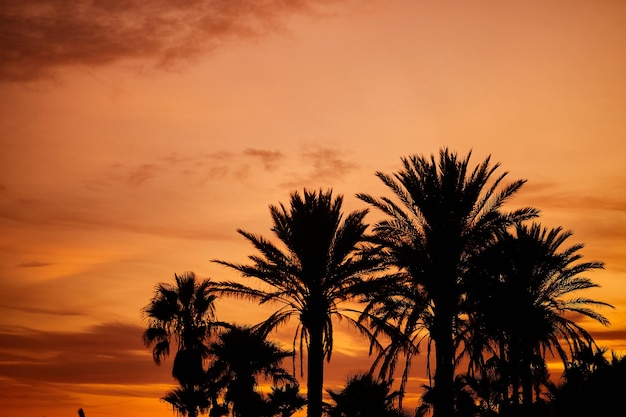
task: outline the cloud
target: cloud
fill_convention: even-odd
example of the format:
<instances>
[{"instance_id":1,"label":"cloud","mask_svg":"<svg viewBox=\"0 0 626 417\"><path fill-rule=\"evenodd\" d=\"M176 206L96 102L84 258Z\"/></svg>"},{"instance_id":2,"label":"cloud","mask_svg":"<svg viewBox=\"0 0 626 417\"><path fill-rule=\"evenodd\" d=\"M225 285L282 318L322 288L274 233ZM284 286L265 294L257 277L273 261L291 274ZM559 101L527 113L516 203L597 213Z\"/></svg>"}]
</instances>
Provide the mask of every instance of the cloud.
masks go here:
<instances>
[{"instance_id":1,"label":"cloud","mask_svg":"<svg viewBox=\"0 0 626 417\"><path fill-rule=\"evenodd\" d=\"M264 167L267 171L272 171L276 168L278 161L283 158L283 154L279 151L274 151L259 149L249 148L244 151L244 155L259 159Z\"/></svg>"},{"instance_id":2,"label":"cloud","mask_svg":"<svg viewBox=\"0 0 626 417\"><path fill-rule=\"evenodd\" d=\"M614 178L604 182L601 187L595 187L592 191L582 192L578 190L565 189L561 184L554 182L547 182L529 181L524 185L515 198L520 199L526 202L536 202L535 206L540 209L544 208L564 210L592 210L596 211L600 210L626 214L626 195L621 191L626 188L621 178Z\"/></svg>"},{"instance_id":3,"label":"cloud","mask_svg":"<svg viewBox=\"0 0 626 417\"><path fill-rule=\"evenodd\" d=\"M142 328L113 323L95 327L84 333L30 332L24 329L0 329L0 392L2 392L3 406L24 415L39 415L58 416L67 415L68 410L75 410L80 406L86 407L87 415L94 414L103 406L109 415L124 415L124 407L130 403L153 404L157 412L161 407L158 400L175 382L171 375L171 360L158 367L154 364L148 348L143 348L144 353L136 350L133 345L141 346L138 337ZM51 410L51 405L66 410L63 414Z\"/></svg>"},{"instance_id":4,"label":"cloud","mask_svg":"<svg viewBox=\"0 0 626 417\"><path fill-rule=\"evenodd\" d=\"M43 308L20 306L12 306L5 304L0 304L0 309L4 309L23 312L30 313L51 315L54 316L85 316L86 314L75 310L43 309Z\"/></svg>"},{"instance_id":5,"label":"cloud","mask_svg":"<svg viewBox=\"0 0 626 417\"><path fill-rule=\"evenodd\" d=\"M327 148L320 148L315 150L305 152L303 156L306 160L310 162L314 170L314 176L342 176L356 166L356 165L341 158L339 150Z\"/></svg>"},{"instance_id":6,"label":"cloud","mask_svg":"<svg viewBox=\"0 0 626 417\"><path fill-rule=\"evenodd\" d=\"M172 152L124 163L112 163L93 175L76 179L82 186L58 190L42 187L37 191L12 191L0 209L0 222L7 224L41 226L43 231L56 239L55 230L70 230L90 233L94 230L118 231L199 240L228 240L237 238L232 232L232 225L216 218L196 219L210 209L216 215L226 209L218 202L235 187L245 191L260 180L269 186L310 187L331 186L357 166L343 155L345 151L327 147L314 147L298 154L286 154L277 148L245 148L234 151L226 151L183 153ZM48 266L34 253L27 258L18 260L20 268ZM15 229L15 236L28 236ZM187 204L183 211L179 205L182 200Z\"/></svg>"},{"instance_id":7,"label":"cloud","mask_svg":"<svg viewBox=\"0 0 626 417\"><path fill-rule=\"evenodd\" d=\"M337 148L329 147L316 147L313 149L304 150L301 154L302 164L300 168L305 170L306 174L303 176L295 174L290 175L290 180L283 185L289 187L299 187L303 186L318 187L322 187L327 186L331 188L341 178L345 176L358 167L357 164L344 157L345 151Z\"/></svg>"},{"instance_id":8,"label":"cloud","mask_svg":"<svg viewBox=\"0 0 626 417\"><path fill-rule=\"evenodd\" d=\"M129 185L139 185L152 178L154 178L161 169L158 165L152 164L142 164L142 165L132 168L128 174L127 178Z\"/></svg>"},{"instance_id":9,"label":"cloud","mask_svg":"<svg viewBox=\"0 0 626 417\"><path fill-rule=\"evenodd\" d=\"M220 151L193 156L183 156L174 152L154 160L129 166L120 164L111 165L108 179L114 182L121 182L133 187L137 187L156 179L172 175L186 178L186 184L203 185L207 180L227 178L236 179L243 179L251 175L252 170L256 170L257 164L264 171L273 171L278 167L278 161L285 157L280 151L268 149L255 149L249 148L239 152L230 152ZM101 189L106 183L99 179L86 184L91 189ZM256 163L251 165L250 160Z\"/></svg>"},{"instance_id":10,"label":"cloud","mask_svg":"<svg viewBox=\"0 0 626 417\"><path fill-rule=\"evenodd\" d=\"M611 242L615 248L621 247L616 243L626 241L626 194L620 191L625 188L620 178L605 181L602 188L598 187L591 190L572 190L553 182L528 182L515 197L516 205L529 205L540 210L542 215L536 220L549 227L560 225L575 232L570 242L579 241L579 236L583 235L590 240L595 238L607 242ZM558 223L545 223L544 218L551 214L551 220ZM568 223L560 223L566 219Z\"/></svg>"},{"instance_id":11,"label":"cloud","mask_svg":"<svg viewBox=\"0 0 626 417\"><path fill-rule=\"evenodd\" d=\"M623 343L624 340L626 340L626 328L621 328L602 330L596 330L592 332L595 340L601 344L603 342L607 343L608 342L616 342Z\"/></svg>"},{"instance_id":12,"label":"cloud","mask_svg":"<svg viewBox=\"0 0 626 417\"><path fill-rule=\"evenodd\" d=\"M151 351L141 343L142 327L120 323L107 323L94 326L83 332L59 332L37 331L13 327L0 328L0 380L7 378L26 383L37 383L42 382L55 383L90 384L133 384L170 383L171 379L164 376L163 372L152 362ZM169 369L171 364L166 361L162 366Z\"/></svg>"},{"instance_id":13,"label":"cloud","mask_svg":"<svg viewBox=\"0 0 626 417\"><path fill-rule=\"evenodd\" d=\"M19 267L23 268L40 267L44 267L48 266L53 265L52 263L36 261L30 261L28 262L23 262L17 265Z\"/></svg>"},{"instance_id":14,"label":"cloud","mask_svg":"<svg viewBox=\"0 0 626 417\"><path fill-rule=\"evenodd\" d=\"M316 5L334 2L329 0L230 0L226 1L190 0L182 2L174 0L79 0L69 2L65 0L22 0L17 2L3 1L0 10L0 81L26 81L44 78L57 70L73 66L93 67L124 61L131 61L142 64L149 63L151 67L171 68L190 61L230 40L261 36L281 28L280 21L285 16L298 12L314 13Z\"/></svg>"}]
</instances>

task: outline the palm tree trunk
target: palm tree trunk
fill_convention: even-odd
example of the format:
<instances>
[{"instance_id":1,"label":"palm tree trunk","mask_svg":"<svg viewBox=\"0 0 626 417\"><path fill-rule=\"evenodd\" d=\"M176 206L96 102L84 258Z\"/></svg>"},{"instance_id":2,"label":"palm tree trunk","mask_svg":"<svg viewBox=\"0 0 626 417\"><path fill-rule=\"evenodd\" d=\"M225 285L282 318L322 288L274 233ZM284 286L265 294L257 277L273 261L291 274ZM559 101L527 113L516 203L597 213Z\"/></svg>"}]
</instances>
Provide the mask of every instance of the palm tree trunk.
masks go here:
<instances>
[{"instance_id":1,"label":"palm tree trunk","mask_svg":"<svg viewBox=\"0 0 626 417\"><path fill-rule=\"evenodd\" d=\"M431 334L435 347L436 367L434 379L434 387L435 393L433 403L433 417L454 417L454 365L455 353L452 329L453 318L450 314L444 314L441 311L436 315L438 323L434 326Z\"/></svg>"},{"instance_id":2,"label":"palm tree trunk","mask_svg":"<svg viewBox=\"0 0 626 417\"><path fill-rule=\"evenodd\" d=\"M522 379L522 402L524 410L529 410L533 402L533 380L532 376L533 374L531 361L526 350L524 353L524 366L522 369L523 374Z\"/></svg>"},{"instance_id":3,"label":"palm tree trunk","mask_svg":"<svg viewBox=\"0 0 626 417\"><path fill-rule=\"evenodd\" d=\"M509 403L509 388L511 383L510 364L508 361L507 353L505 349L507 345L506 338L502 337L499 344L500 360L499 367L500 377L502 384L501 390L502 402L499 407L503 409L507 407Z\"/></svg>"},{"instance_id":4,"label":"palm tree trunk","mask_svg":"<svg viewBox=\"0 0 626 417\"><path fill-rule=\"evenodd\" d=\"M323 337L323 325L317 323L308 328L310 338L308 347L307 368L307 417L322 417L323 374L324 370Z\"/></svg>"}]
</instances>

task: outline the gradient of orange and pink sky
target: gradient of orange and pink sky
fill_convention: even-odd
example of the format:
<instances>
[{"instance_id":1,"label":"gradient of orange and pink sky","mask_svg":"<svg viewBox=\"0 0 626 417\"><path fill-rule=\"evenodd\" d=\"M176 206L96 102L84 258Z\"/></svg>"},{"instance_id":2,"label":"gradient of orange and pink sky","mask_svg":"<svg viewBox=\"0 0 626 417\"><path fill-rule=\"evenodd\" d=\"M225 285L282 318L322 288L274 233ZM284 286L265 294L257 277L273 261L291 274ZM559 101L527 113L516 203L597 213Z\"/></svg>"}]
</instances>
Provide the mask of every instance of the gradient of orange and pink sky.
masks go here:
<instances>
[{"instance_id":1,"label":"gradient of orange and pink sky","mask_svg":"<svg viewBox=\"0 0 626 417\"><path fill-rule=\"evenodd\" d=\"M363 207L356 192L387 193L373 173L397 171L402 156L435 153L444 145L462 154L472 150L475 163L490 154L513 179L526 178L528 183L508 207L531 205L542 210L542 224L574 230L570 243L584 243L585 260L604 260L606 268L588 275L602 287L587 294L617 307L601 310L613 324L606 329L584 321L601 345L626 354L626 3L622 1L534 0L491 1L355 0L249 0L176 2L27 0L1 3L0 12L0 410L1 416L68 417L81 406L89 417L172 416L171 408L158 400L174 383L169 374L171 360L157 368L139 338L144 327L140 311L153 294L153 286L187 270L219 281L238 277L209 260L244 261L253 249L236 231L237 227L270 237L268 205L288 201L289 193L304 188L329 188L345 196L346 211ZM353 332L339 325L332 362L327 368L327 387L339 387L349 373L368 368L367 348ZM257 323L268 311L243 302L219 301L218 318L243 324ZM418 365L412 373L416 398L424 369ZM289 346L292 336L284 329L273 337Z\"/></svg>"}]
</instances>

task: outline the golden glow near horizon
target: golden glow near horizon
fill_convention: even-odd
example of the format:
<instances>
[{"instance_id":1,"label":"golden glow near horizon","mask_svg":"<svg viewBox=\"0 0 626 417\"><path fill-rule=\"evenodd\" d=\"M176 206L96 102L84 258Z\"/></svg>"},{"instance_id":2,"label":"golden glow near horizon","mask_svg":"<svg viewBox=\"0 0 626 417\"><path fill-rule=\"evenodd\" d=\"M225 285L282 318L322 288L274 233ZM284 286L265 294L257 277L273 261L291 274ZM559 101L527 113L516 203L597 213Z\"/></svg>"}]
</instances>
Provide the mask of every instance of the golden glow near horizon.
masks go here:
<instances>
[{"instance_id":1,"label":"golden glow near horizon","mask_svg":"<svg viewBox=\"0 0 626 417\"><path fill-rule=\"evenodd\" d=\"M253 250L235 229L271 236L268 204L287 203L290 192L304 188L329 188L345 196L345 211L364 207L354 196L358 191L382 196L386 191L374 174L399 170L401 157L414 153L431 154L446 146L462 155L472 150L475 163L490 154L511 179L526 178L529 182L507 207L531 205L542 210L542 224L574 231L569 243L584 243L584 259L605 261L606 269L588 274L600 287L587 294L617 307L599 310L613 322L608 328L585 322L601 345L626 355L626 258L626 127L624 116L626 105L626 6L625 2L541 1L310 1L291 6L276 0L240 2L242 9L216 2L197 2L196 8L182 9L175 0L150 7L137 0L105 9L86 1L69 7L60 0L18 2L1 11L0 115L0 392L3 414L66 417L83 407L88 417L174 415L159 399L172 384L169 360L158 368L141 342L141 308L151 299L155 283L171 281L175 272L194 271L198 276L221 280L239 278L210 260L244 261ZM340 387L349 374L367 368L370 362L349 329L339 325L331 365L326 368L327 387ZM270 311L239 301L219 300L218 318L253 325ZM414 389L408 402L417 401L425 371L420 362L413 367ZM292 334L285 329L274 336L290 347Z\"/></svg>"}]
</instances>

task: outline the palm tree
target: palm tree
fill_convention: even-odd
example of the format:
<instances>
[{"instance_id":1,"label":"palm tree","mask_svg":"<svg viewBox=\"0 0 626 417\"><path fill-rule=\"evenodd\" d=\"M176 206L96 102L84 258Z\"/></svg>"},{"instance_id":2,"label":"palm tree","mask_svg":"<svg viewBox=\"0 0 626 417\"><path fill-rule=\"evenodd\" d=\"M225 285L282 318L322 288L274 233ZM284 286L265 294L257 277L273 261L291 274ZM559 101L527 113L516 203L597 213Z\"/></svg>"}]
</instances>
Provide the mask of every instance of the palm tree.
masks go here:
<instances>
[{"instance_id":1,"label":"palm tree","mask_svg":"<svg viewBox=\"0 0 626 417\"><path fill-rule=\"evenodd\" d=\"M181 275L174 274L175 284L160 283L156 286L155 293L149 304L143 308L144 318L148 320L148 327L143 334L143 341L146 347L152 347L154 361L158 365L169 355L171 342L175 340L177 346L171 375L179 382L181 389L170 393L163 400L172 399L171 403L177 410L186 412L190 417L195 417L201 407L198 391L202 390L206 380L203 364L208 357L206 342L213 329L218 325L215 315L214 303L217 297L213 290L211 281L207 279L199 281L193 272L187 272ZM179 403L182 398L185 403Z\"/></svg>"},{"instance_id":2,"label":"palm tree","mask_svg":"<svg viewBox=\"0 0 626 417\"><path fill-rule=\"evenodd\" d=\"M486 417L497 416L497 414L490 409L488 404L478 394L481 387L478 386L482 381L475 380L464 375L457 375L454 382L455 396L455 401L454 405L456 417ZM424 384L422 386L424 391L420 399L420 403L415 412L415 417L424 417L430 415L433 407L432 401L434 392L431 386Z\"/></svg>"},{"instance_id":3,"label":"palm tree","mask_svg":"<svg viewBox=\"0 0 626 417\"><path fill-rule=\"evenodd\" d=\"M478 275L477 280L468 286L472 306L470 315L473 326L472 335L479 335L480 343L470 342L466 346L475 346L476 353L481 354L488 350L499 365L504 390L512 393L512 406L519 406L521 397L525 409L529 410L533 401L534 384L540 382L535 379L546 375L545 355L549 353L560 358L566 368L571 358L589 350L595 344L591 335L572 318L583 316L605 325L610 324L604 316L594 311L592 307L611 306L606 303L579 295L579 292L599 286L580 274L603 268L603 263L597 261L581 262L582 243L563 248L572 231L565 231L560 227L548 229L535 222L530 225L520 223L515 226L514 233L507 232L500 236L497 243L483 252L483 273ZM491 346L484 344L491 339ZM469 363L481 364L480 360Z\"/></svg>"},{"instance_id":4,"label":"palm tree","mask_svg":"<svg viewBox=\"0 0 626 417\"><path fill-rule=\"evenodd\" d=\"M496 235L513 223L536 216L538 211L529 207L506 213L500 209L521 187L526 180L518 180L500 188L507 173L494 176L500 164L492 164L489 157L470 171L469 164L471 153L461 159L444 147L439 153L439 160L418 155L402 158L403 170L390 175L379 172L375 173L393 193L398 201L388 197L376 198L367 194L357 194L359 198L382 211L388 218L380 221L374 226L375 241L386 250L390 264L405 272L405 279L395 285L401 288L397 294L390 294L390 308L394 310L400 297L404 311L387 312L400 326L416 333L427 329L429 349L432 341L435 349L435 372L433 380L433 417L451 417L454 413L455 336L459 331L464 295L462 286L474 257L494 241ZM407 350L406 343L402 343L388 349L385 353L394 357L401 348ZM415 342L421 338L405 334L403 341ZM412 354L417 351L413 349L404 353Z\"/></svg>"},{"instance_id":5,"label":"palm tree","mask_svg":"<svg viewBox=\"0 0 626 417\"><path fill-rule=\"evenodd\" d=\"M590 349L578 357L574 357L573 362L564 373L564 380L560 385L552 387L551 395L553 410L551 417L602 415L615 415L616 411L623 408L623 398L626 387L626 356L619 356L612 352L610 361L604 357L607 349L599 349L594 352Z\"/></svg>"},{"instance_id":6,"label":"palm tree","mask_svg":"<svg viewBox=\"0 0 626 417\"><path fill-rule=\"evenodd\" d=\"M262 237L239 229L238 232L254 245L261 254L248 256L253 264L247 265L217 260L213 261L239 271L245 277L253 277L269 285L270 289L266 291L235 282L220 283L219 288L223 293L242 297L263 303L272 302L282 305L268 320L271 328L283 323L296 314L299 321L294 338L294 350L298 336L301 356L305 343L307 352L307 417L321 417L322 405L324 359L330 360L333 344L333 316L346 316L348 309L342 311L338 305L354 296L356 286L363 282L363 275L378 269L379 263L374 257L359 253L368 225L363 222L367 210L352 211L343 219L342 208L343 196L333 197L331 190L315 192L304 189L303 196L297 192L291 193L290 207L270 205L270 211L273 223L272 231L282 244L283 248Z\"/></svg>"},{"instance_id":7,"label":"palm tree","mask_svg":"<svg viewBox=\"0 0 626 417\"><path fill-rule=\"evenodd\" d=\"M369 373L353 375L349 378L344 388L339 391L326 390L334 403L326 405L326 415L329 417L408 417L408 413L404 412L396 403L400 396L400 392L397 391L391 392L392 381L388 381L376 379Z\"/></svg>"},{"instance_id":8,"label":"palm tree","mask_svg":"<svg viewBox=\"0 0 626 417\"><path fill-rule=\"evenodd\" d=\"M161 400L170 404L175 412L183 416L187 415L192 416L202 414L212 409L217 400L216 395L216 391L211 390L209 384L203 384L199 386L187 384L175 388L167 392Z\"/></svg>"},{"instance_id":9,"label":"palm tree","mask_svg":"<svg viewBox=\"0 0 626 417\"><path fill-rule=\"evenodd\" d=\"M219 335L217 339L208 346L212 361L207 373L210 379L222 387L225 392L224 396L226 403L232 406L232 416L237 417L251 417L260 415L260 410L270 408L262 396L257 390L258 384L258 377L270 378L274 384L285 382L295 382L295 378L280 366L284 359L292 356L294 352L284 350L274 343L267 340L268 330L266 326L260 325L251 327L232 325L227 330Z\"/></svg>"},{"instance_id":10,"label":"palm tree","mask_svg":"<svg viewBox=\"0 0 626 417\"><path fill-rule=\"evenodd\" d=\"M285 417L290 417L306 405L306 398L299 393L299 384L296 382L292 382L279 387L277 386L273 386L268 396L270 407L273 413L272 416Z\"/></svg>"}]
</instances>

